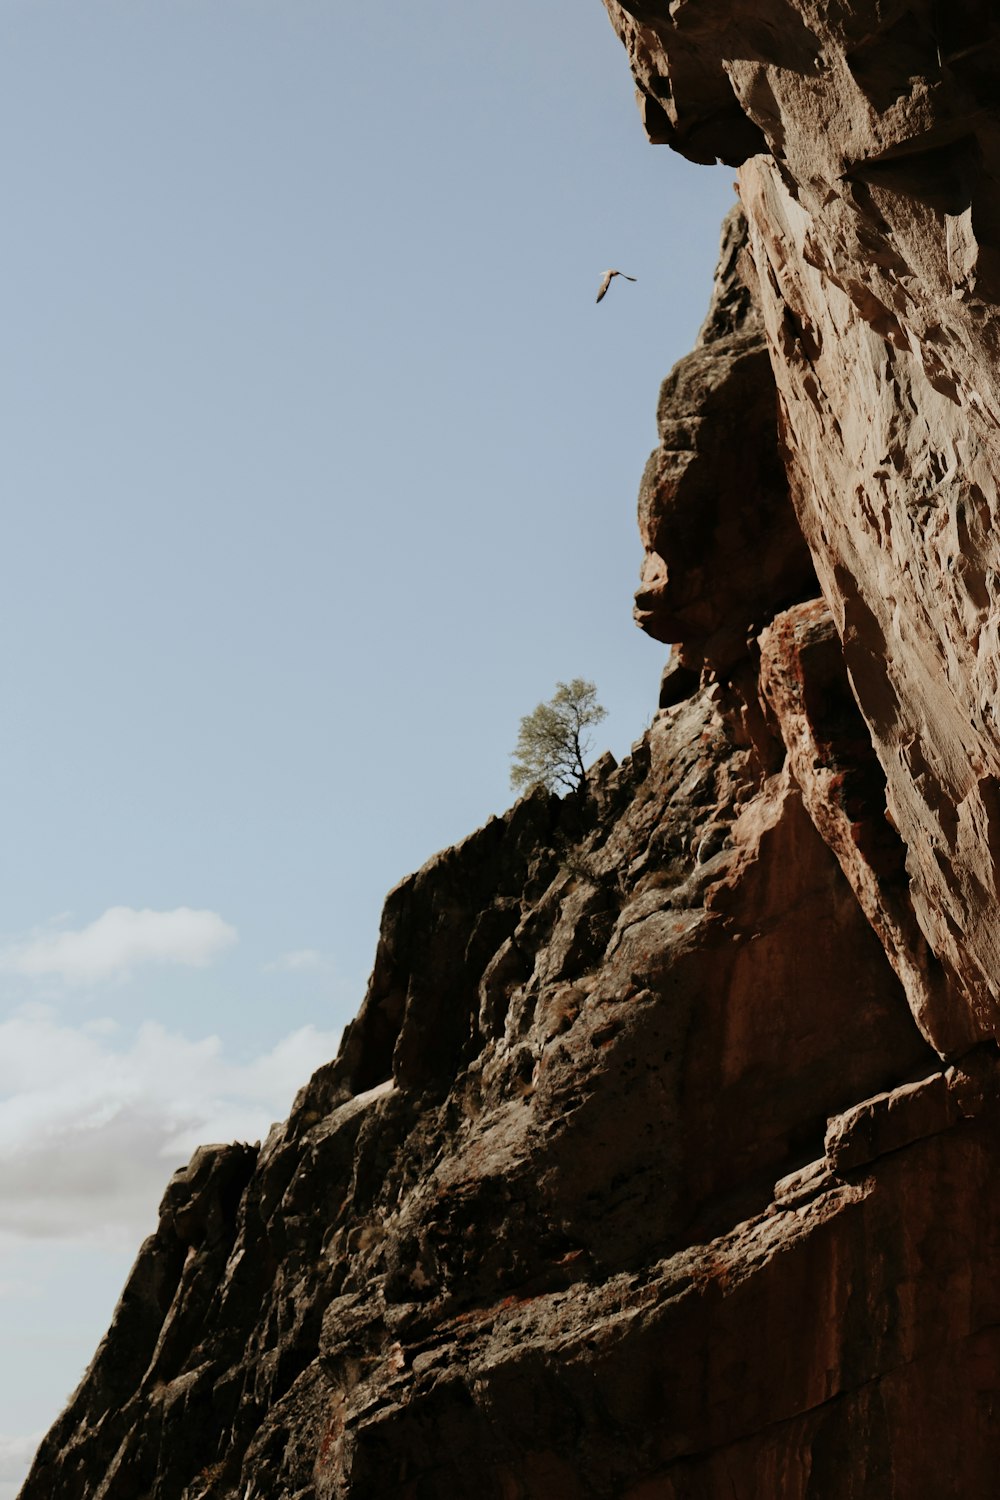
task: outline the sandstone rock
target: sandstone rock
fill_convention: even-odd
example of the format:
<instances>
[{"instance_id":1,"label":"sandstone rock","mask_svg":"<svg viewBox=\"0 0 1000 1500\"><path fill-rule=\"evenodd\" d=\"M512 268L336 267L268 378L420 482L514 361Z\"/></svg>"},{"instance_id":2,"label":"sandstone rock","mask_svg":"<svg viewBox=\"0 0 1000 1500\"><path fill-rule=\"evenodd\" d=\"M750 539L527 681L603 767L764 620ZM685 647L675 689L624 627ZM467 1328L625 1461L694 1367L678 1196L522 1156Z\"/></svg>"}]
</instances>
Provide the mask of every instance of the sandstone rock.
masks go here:
<instances>
[{"instance_id":1,"label":"sandstone rock","mask_svg":"<svg viewBox=\"0 0 1000 1500\"><path fill-rule=\"evenodd\" d=\"M844 646L851 680L888 780L890 809L907 849L912 905L927 942L964 998L960 1019L949 1004L936 1012L944 1045L996 1033L1000 939L996 915L1000 766L996 719L998 643L993 600L1000 571L997 537L998 320L997 81L1000 22L984 5L850 3L829 16L818 6L771 0L750 9L726 1L636 5L607 0L608 12L629 49L653 139L666 139L698 160L708 151L741 166L740 184L778 396L782 440L794 503Z\"/></svg>"},{"instance_id":2,"label":"sandstone rock","mask_svg":"<svg viewBox=\"0 0 1000 1500\"><path fill-rule=\"evenodd\" d=\"M741 257L746 241L746 222L737 207L724 226L722 256L711 307L694 352L681 361L662 384L658 410L660 445L648 462L640 490L639 523L645 554L635 611L637 622L659 641L683 643L676 655L679 666L727 671L747 653L748 640L780 606L817 592L814 571L789 499L787 484L775 441L777 417L773 379L758 311L741 276Z\"/></svg>"},{"instance_id":3,"label":"sandstone rock","mask_svg":"<svg viewBox=\"0 0 1000 1500\"><path fill-rule=\"evenodd\" d=\"M889 1152L898 1150L918 1140L944 1132L958 1120L960 1111L949 1090L945 1075L939 1072L921 1080L881 1094L854 1106L843 1115L830 1120L825 1139L826 1159L834 1172L843 1173L868 1164Z\"/></svg>"},{"instance_id":4,"label":"sandstone rock","mask_svg":"<svg viewBox=\"0 0 1000 1500\"><path fill-rule=\"evenodd\" d=\"M535 1493L581 1492L572 1448L550 1449L567 1421L593 1423L588 1446L603 1444L597 1406L578 1418L555 1353L572 1328L617 1346L621 1279L767 1206L776 1175L822 1141L826 1117L924 1067L931 1055L913 1023L900 986L837 864L808 817L788 770L770 771L744 733L740 698L709 689L659 716L632 761L598 769L586 795L564 801L537 794L405 882L389 898L368 998L333 1067L321 1071L259 1155L232 1148L243 1175L231 1194L229 1156L206 1153L167 1190L160 1231L141 1257L137 1277L153 1279L166 1257L171 1268L141 1347L116 1324L91 1374L41 1451L24 1496L56 1493L66 1474L103 1473L96 1498L240 1495L252 1481L264 1495L376 1495L400 1472L415 1493L471 1492L477 1453L490 1452ZM637 1475L628 1425L600 1459L610 1485ZM535 1459L515 1435L552 1430ZM107 1393L108 1369L128 1370L116 1404Z\"/></svg>"},{"instance_id":5,"label":"sandstone rock","mask_svg":"<svg viewBox=\"0 0 1000 1500\"><path fill-rule=\"evenodd\" d=\"M658 707L663 709L672 707L692 696L700 684L700 673L692 668L684 666L672 653L661 675Z\"/></svg>"},{"instance_id":6,"label":"sandstone rock","mask_svg":"<svg viewBox=\"0 0 1000 1500\"><path fill-rule=\"evenodd\" d=\"M964 1008L949 988L948 979L916 922L906 870L906 850L887 812L884 775L850 689L841 645L825 602L817 599L781 613L759 639L761 688L777 719L794 777L813 822L835 855L904 986L913 1013L924 1034L944 1054L960 1054L973 1040L964 1022Z\"/></svg>"}]
</instances>

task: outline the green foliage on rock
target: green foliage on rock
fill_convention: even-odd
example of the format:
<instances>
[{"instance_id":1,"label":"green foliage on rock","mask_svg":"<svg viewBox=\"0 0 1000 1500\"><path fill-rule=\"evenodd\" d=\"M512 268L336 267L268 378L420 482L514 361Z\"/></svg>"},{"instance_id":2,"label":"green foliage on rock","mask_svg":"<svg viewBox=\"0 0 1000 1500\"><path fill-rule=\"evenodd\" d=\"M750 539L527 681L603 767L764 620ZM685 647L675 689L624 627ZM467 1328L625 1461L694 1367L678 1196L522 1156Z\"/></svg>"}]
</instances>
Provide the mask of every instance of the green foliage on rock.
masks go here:
<instances>
[{"instance_id":1,"label":"green foliage on rock","mask_svg":"<svg viewBox=\"0 0 1000 1500\"><path fill-rule=\"evenodd\" d=\"M540 785L552 791L576 791L583 785L586 772L584 757L591 746L584 731L606 718L606 710L598 703L596 686L591 682L576 677L569 683L558 682L555 694L549 701L538 704L534 711L522 718L516 747L512 755L511 786L521 792Z\"/></svg>"}]
</instances>

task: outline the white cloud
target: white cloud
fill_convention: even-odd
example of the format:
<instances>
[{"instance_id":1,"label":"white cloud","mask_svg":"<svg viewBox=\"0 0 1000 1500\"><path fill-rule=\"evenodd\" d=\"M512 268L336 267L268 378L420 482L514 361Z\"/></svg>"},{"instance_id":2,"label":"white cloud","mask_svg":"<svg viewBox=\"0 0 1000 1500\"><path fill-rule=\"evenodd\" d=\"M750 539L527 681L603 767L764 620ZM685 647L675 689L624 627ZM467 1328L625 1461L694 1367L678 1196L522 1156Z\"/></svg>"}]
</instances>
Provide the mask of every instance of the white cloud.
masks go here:
<instances>
[{"instance_id":1,"label":"white cloud","mask_svg":"<svg viewBox=\"0 0 1000 1500\"><path fill-rule=\"evenodd\" d=\"M77 1238L111 1244L135 1243L155 1225L155 1210L171 1170L203 1142L262 1139L273 1121L285 1117L297 1090L315 1068L334 1055L339 1036L307 1026L288 1035L266 1053L243 1063L228 1059L217 1036L192 1040L150 1020L130 1040L120 1038L113 1030L63 1024L52 1010L35 1004L0 1022L0 1236Z\"/></svg>"},{"instance_id":2,"label":"white cloud","mask_svg":"<svg viewBox=\"0 0 1000 1500\"><path fill-rule=\"evenodd\" d=\"M138 910L123 906L111 907L89 925L75 930L55 925L36 931L26 938L0 945L0 970L30 978L56 977L69 984L90 984L104 980L127 978L137 965L154 963L204 967L237 941L237 931L215 912L181 907L170 911Z\"/></svg>"},{"instance_id":3,"label":"white cloud","mask_svg":"<svg viewBox=\"0 0 1000 1500\"><path fill-rule=\"evenodd\" d=\"M41 1437L41 1433L28 1436L6 1436L0 1433L0 1500L14 1500L27 1472Z\"/></svg>"},{"instance_id":4,"label":"white cloud","mask_svg":"<svg viewBox=\"0 0 1000 1500\"><path fill-rule=\"evenodd\" d=\"M264 965L266 971L294 972L299 971L313 971L330 968L330 961L321 951L311 948L303 948L284 953L277 959Z\"/></svg>"}]
</instances>

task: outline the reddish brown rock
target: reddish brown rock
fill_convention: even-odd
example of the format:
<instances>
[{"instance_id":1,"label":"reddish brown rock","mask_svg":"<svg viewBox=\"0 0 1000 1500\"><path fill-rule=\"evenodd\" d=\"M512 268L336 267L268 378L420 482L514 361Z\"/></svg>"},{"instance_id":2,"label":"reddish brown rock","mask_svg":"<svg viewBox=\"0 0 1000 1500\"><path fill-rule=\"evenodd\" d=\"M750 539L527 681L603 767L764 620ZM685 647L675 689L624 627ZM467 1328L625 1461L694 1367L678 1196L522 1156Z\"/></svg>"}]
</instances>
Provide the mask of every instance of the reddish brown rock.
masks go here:
<instances>
[{"instance_id":1,"label":"reddish brown rock","mask_svg":"<svg viewBox=\"0 0 1000 1500\"><path fill-rule=\"evenodd\" d=\"M775 388L759 313L741 276L741 257L745 254L746 222L738 208L727 219L712 304L694 351L680 362L663 383L658 406L659 446L648 462L640 490L639 523L645 554L635 609L637 623L659 641L680 643L678 666L727 672L747 654L748 641L781 606L817 592L815 573L792 507L775 439L777 415Z\"/></svg>"},{"instance_id":2,"label":"reddish brown rock","mask_svg":"<svg viewBox=\"0 0 1000 1500\"><path fill-rule=\"evenodd\" d=\"M759 638L761 687L779 726L794 777L813 822L836 857L904 987L912 1011L925 1036L945 1053L959 1054L972 1044L963 1006L915 920L906 868L906 849L886 808L885 778L849 686L842 646L824 601L816 599L780 614Z\"/></svg>"},{"instance_id":3,"label":"reddish brown rock","mask_svg":"<svg viewBox=\"0 0 1000 1500\"><path fill-rule=\"evenodd\" d=\"M610 1372L634 1349L649 1382L667 1375L628 1305L635 1276L768 1205L774 1181L821 1147L827 1116L932 1064L896 978L836 862L807 815L774 739L769 759L745 733L743 700L715 687L660 715L630 763L596 766L586 795L563 802L538 793L406 882L389 898L369 996L335 1064L319 1073L257 1157L219 1149L202 1155L169 1189L158 1234L142 1255L118 1320L75 1401L42 1446L25 1498L57 1493L68 1475L95 1475L93 1499L240 1496L250 1482L269 1495L462 1494L528 1484L530 1494L608 1493L640 1476L651 1436L636 1451L634 1422L607 1433L585 1351L613 1350ZM473 1479L484 1452L491 1455L490 1478ZM581 1340L565 1369L555 1350ZM139 1299L141 1337L126 1309Z\"/></svg>"},{"instance_id":4,"label":"reddish brown rock","mask_svg":"<svg viewBox=\"0 0 1000 1500\"><path fill-rule=\"evenodd\" d=\"M1000 323L997 86L1000 69L1000 22L989 7L973 3L849 4L836 9L771 0L748 9L728 1L630 5L607 0L609 14L630 51L651 134L702 161L709 152L740 164L740 193L751 225L751 254L778 393L782 440L794 503L845 650L850 677L888 780L890 811L906 847L913 907L925 937L963 998L960 1021L950 1005L936 1014L941 1046L949 1050L958 1036L994 1036L1000 1016L1000 926L997 921L1000 761L997 732L998 646L994 601L1000 569L997 518Z\"/></svg>"}]
</instances>

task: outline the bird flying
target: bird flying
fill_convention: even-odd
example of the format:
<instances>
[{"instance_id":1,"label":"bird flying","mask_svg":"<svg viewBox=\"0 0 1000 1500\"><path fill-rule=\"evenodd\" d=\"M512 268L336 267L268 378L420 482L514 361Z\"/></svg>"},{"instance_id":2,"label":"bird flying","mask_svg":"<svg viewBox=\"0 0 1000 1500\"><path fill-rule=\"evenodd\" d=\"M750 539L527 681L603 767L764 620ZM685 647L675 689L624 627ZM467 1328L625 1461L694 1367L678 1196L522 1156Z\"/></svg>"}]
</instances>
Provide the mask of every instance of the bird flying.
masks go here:
<instances>
[{"instance_id":1,"label":"bird flying","mask_svg":"<svg viewBox=\"0 0 1000 1500\"><path fill-rule=\"evenodd\" d=\"M626 274L614 269L609 269L604 274L597 296L596 301L599 303L607 292L613 278L617 276L622 276L627 280L635 282L637 278Z\"/></svg>"}]
</instances>

